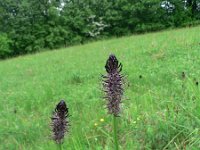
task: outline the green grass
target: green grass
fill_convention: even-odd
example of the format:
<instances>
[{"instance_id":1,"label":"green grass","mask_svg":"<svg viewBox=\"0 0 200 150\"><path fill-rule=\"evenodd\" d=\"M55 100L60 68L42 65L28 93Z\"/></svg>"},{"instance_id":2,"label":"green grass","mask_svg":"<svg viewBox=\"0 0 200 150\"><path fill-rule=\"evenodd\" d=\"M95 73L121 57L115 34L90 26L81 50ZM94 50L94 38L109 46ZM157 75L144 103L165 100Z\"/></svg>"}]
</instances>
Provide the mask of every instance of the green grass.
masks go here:
<instances>
[{"instance_id":1,"label":"green grass","mask_svg":"<svg viewBox=\"0 0 200 150\"><path fill-rule=\"evenodd\" d=\"M110 53L114 53L123 65L123 73L126 77L125 93L121 116L118 120L120 150L145 149L178 149L196 150L200 149L200 89L195 82L200 81L200 27L182 29L166 31L102 41L92 43L81 46L76 46L56 51L46 52L31 55L23 56L0 62L0 149L19 150L25 149L30 150L47 150L56 149L55 143L50 139L51 132L49 126L51 116L56 104L62 99L65 99L68 105L70 114L70 132L67 136L63 145L63 149L72 150L108 150L113 149L112 128L112 116L107 115L107 110L105 109L105 102L102 98L103 94L101 90L101 74L105 74L104 64ZM185 72L186 78L182 79L182 72ZM100 122L101 117L106 121Z\"/></svg>"}]
</instances>

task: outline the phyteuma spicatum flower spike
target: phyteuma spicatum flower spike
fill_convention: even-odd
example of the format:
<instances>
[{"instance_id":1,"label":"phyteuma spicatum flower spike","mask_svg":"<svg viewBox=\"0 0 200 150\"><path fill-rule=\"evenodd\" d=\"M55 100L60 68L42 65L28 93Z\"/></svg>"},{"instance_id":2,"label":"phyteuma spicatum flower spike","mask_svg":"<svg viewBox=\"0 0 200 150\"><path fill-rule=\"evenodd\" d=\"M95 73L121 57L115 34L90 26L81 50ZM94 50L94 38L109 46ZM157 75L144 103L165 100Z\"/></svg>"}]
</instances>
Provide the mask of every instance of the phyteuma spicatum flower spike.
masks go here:
<instances>
[{"instance_id":1,"label":"phyteuma spicatum flower spike","mask_svg":"<svg viewBox=\"0 0 200 150\"><path fill-rule=\"evenodd\" d=\"M123 76L119 73L122 71L122 64L118 62L118 61L115 55L111 54L108 59L106 63L105 68L107 72L107 75L103 76L103 84L105 95L105 99L107 100L107 104L108 112L109 114L113 114L114 116L118 116L120 112L120 105L123 93L123 84L122 80Z\"/></svg>"},{"instance_id":2,"label":"phyteuma spicatum flower spike","mask_svg":"<svg viewBox=\"0 0 200 150\"><path fill-rule=\"evenodd\" d=\"M57 105L54 112L52 117L51 118L52 121L51 124L53 136L53 140L57 143L60 144L64 141L63 140L66 132L67 134L69 126L68 116L69 118L68 108L64 100L61 100Z\"/></svg>"}]
</instances>

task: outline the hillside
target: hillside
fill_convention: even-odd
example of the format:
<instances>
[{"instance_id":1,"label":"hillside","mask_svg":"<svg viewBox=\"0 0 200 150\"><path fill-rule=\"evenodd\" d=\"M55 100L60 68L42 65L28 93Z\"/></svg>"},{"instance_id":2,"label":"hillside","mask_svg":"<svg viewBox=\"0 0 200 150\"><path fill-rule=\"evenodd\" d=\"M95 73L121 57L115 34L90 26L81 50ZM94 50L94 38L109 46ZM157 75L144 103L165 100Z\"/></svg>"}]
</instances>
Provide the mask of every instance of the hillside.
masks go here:
<instances>
[{"instance_id":1,"label":"hillside","mask_svg":"<svg viewBox=\"0 0 200 150\"><path fill-rule=\"evenodd\" d=\"M109 54L114 53L123 65L122 73L126 76L125 92L121 116L119 121L120 147L127 150L134 149L192 149L200 149L200 91L199 87L200 75L200 27L187 28L133 36L96 42L80 46L78 46L14 58L0 62L0 125L0 149L25 149L30 150L55 149L56 145L50 138L51 133L49 125L51 116L56 104L62 99L65 99L69 108L70 118L70 132L64 142L63 149L83 150L90 149L112 149L112 144L111 119L105 108L105 102L102 98L103 94L101 90L101 75L106 73L104 67ZM99 121L104 118L104 122Z\"/></svg>"}]
</instances>

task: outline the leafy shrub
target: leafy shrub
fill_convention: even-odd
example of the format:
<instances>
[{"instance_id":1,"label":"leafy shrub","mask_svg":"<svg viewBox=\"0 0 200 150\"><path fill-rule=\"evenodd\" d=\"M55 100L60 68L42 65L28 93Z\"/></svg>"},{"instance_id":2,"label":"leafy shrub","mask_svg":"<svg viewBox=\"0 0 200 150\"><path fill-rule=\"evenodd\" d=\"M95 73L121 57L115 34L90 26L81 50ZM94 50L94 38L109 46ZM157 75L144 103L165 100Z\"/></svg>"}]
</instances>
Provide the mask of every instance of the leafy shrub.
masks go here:
<instances>
[{"instance_id":1,"label":"leafy shrub","mask_svg":"<svg viewBox=\"0 0 200 150\"><path fill-rule=\"evenodd\" d=\"M136 27L135 31L139 33L153 31L161 30L165 28L165 26L159 23L155 24L151 23L152 24L138 24Z\"/></svg>"},{"instance_id":2,"label":"leafy shrub","mask_svg":"<svg viewBox=\"0 0 200 150\"><path fill-rule=\"evenodd\" d=\"M10 48L11 40L8 38L6 34L0 34L0 58L5 58L9 56L12 51Z\"/></svg>"}]
</instances>

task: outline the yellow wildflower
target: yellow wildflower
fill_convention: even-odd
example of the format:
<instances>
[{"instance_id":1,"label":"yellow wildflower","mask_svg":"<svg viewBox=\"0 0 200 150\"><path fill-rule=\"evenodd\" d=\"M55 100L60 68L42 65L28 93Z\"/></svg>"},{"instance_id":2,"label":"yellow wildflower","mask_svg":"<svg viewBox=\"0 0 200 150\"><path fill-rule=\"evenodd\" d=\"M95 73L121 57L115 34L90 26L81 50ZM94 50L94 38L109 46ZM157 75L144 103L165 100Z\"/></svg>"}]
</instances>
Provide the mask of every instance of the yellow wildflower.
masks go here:
<instances>
[{"instance_id":1,"label":"yellow wildflower","mask_svg":"<svg viewBox=\"0 0 200 150\"><path fill-rule=\"evenodd\" d=\"M101 117L100 122L104 122L104 119L102 118Z\"/></svg>"}]
</instances>

